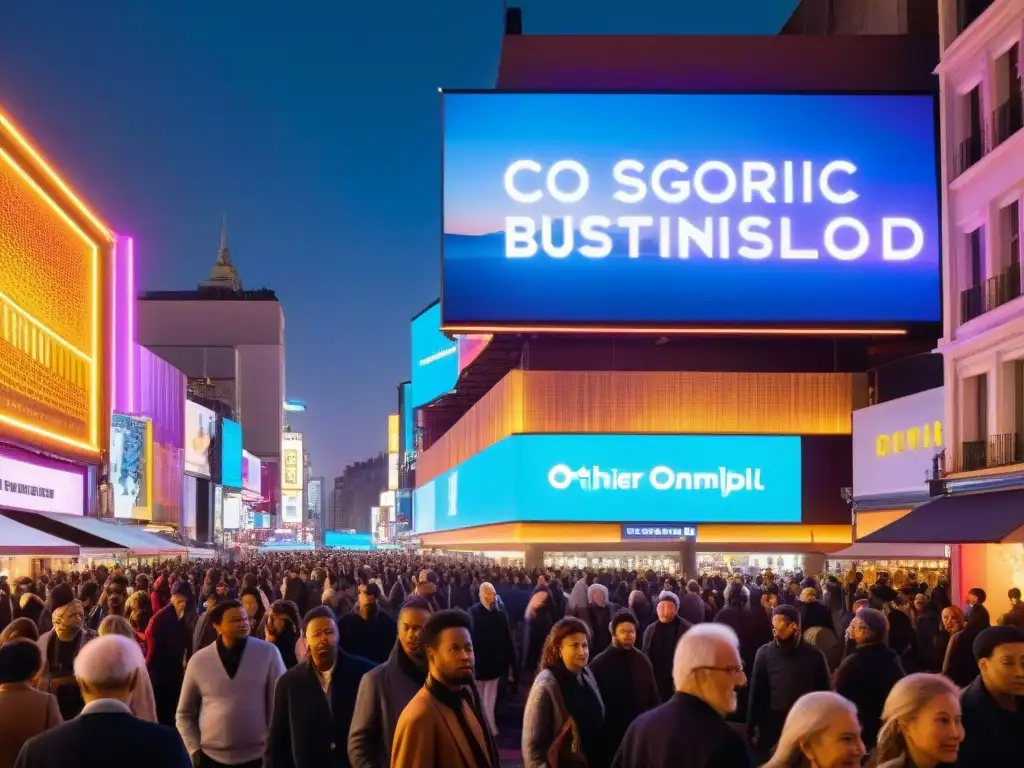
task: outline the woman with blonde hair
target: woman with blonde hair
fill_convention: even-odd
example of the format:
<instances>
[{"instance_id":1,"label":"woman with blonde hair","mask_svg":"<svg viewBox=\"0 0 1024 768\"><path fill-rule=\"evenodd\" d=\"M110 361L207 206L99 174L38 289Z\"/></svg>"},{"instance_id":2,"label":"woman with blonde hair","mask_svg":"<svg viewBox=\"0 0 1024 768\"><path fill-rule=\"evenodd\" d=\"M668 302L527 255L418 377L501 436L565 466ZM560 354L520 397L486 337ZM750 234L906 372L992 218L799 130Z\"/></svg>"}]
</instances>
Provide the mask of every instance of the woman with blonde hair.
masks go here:
<instances>
[{"instance_id":1,"label":"woman with blonde hair","mask_svg":"<svg viewBox=\"0 0 1024 768\"><path fill-rule=\"evenodd\" d=\"M135 658L138 674L135 688L128 703L130 708L137 718L153 723L158 723L155 696L141 647ZM128 620L121 616L110 615L105 617L100 623L98 632L99 636L114 635L121 635L138 643L137 634Z\"/></svg>"},{"instance_id":2,"label":"woman with blonde hair","mask_svg":"<svg viewBox=\"0 0 1024 768\"><path fill-rule=\"evenodd\" d=\"M844 698L832 692L819 691L802 695L788 713L774 756L763 768L858 768L866 751L861 736L861 729L855 706Z\"/></svg>"},{"instance_id":3,"label":"woman with blonde hair","mask_svg":"<svg viewBox=\"0 0 1024 768\"><path fill-rule=\"evenodd\" d=\"M870 764L882 768L935 768L956 763L960 744L966 735L961 721L960 690L944 675L919 673L906 676L895 685L886 699L876 751Z\"/></svg>"}]
</instances>

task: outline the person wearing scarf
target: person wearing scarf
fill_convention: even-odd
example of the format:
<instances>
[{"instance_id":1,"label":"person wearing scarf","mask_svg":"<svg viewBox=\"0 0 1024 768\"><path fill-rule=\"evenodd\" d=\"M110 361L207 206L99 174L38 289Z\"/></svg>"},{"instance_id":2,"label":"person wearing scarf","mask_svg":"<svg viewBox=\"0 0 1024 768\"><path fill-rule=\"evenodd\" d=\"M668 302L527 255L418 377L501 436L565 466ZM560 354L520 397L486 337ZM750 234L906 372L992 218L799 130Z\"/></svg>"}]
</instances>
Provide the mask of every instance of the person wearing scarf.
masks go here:
<instances>
[{"instance_id":1,"label":"person wearing scarf","mask_svg":"<svg viewBox=\"0 0 1024 768\"><path fill-rule=\"evenodd\" d=\"M557 766L597 765L601 762L597 753L601 744L600 731L604 715L604 706L593 675L586 667L589 657L590 634L587 625L578 618L568 616L555 624L546 640L541 660L541 670L531 688L525 708L522 738L522 750L526 768L548 768L550 753L568 721L572 726L563 739L557 754Z\"/></svg>"}]
</instances>

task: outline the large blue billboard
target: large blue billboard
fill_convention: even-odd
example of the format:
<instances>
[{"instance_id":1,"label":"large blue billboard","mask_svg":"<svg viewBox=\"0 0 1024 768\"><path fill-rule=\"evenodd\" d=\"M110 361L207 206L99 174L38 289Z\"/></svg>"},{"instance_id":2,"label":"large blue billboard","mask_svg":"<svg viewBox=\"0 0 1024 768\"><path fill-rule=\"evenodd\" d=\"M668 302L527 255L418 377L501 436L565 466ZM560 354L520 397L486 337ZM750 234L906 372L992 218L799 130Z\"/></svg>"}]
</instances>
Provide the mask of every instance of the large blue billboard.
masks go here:
<instances>
[{"instance_id":1,"label":"large blue billboard","mask_svg":"<svg viewBox=\"0 0 1024 768\"><path fill-rule=\"evenodd\" d=\"M413 491L414 528L418 533L514 521L554 522L559 521L673 523L792 523L801 521L801 438L792 436L547 434L509 436Z\"/></svg>"},{"instance_id":2,"label":"large blue billboard","mask_svg":"<svg viewBox=\"0 0 1024 768\"><path fill-rule=\"evenodd\" d=\"M222 418L219 439L221 447L221 485L230 488L241 489L243 485L243 451L242 428L238 423L229 419Z\"/></svg>"},{"instance_id":3,"label":"large blue billboard","mask_svg":"<svg viewBox=\"0 0 1024 768\"><path fill-rule=\"evenodd\" d=\"M411 321L411 408L418 408L455 389L459 374L457 344L440 331L441 321L441 312L439 304L434 303Z\"/></svg>"},{"instance_id":4,"label":"large blue billboard","mask_svg":"<svg viewBox=\"0 0 1024 768\"><path fill-rule=\"evenodd\" d=\"M443 326L460 332L535 326L697 327L717 324L762 327L773 324L831 327L899 325L940 320L940 255L934 100L930 95L744 94L554 94L444 93L444 147Z\"/></svg>"}]
</instances>

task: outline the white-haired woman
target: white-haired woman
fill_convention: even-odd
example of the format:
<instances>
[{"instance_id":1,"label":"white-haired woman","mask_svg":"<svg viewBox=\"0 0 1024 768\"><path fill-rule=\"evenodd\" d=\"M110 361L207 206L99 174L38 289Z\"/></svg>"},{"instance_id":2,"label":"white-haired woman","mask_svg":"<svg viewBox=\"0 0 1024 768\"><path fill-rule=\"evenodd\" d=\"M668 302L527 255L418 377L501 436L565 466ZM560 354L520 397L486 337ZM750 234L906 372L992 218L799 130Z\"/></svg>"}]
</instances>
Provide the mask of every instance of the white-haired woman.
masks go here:
<instances>
[{"instance_id":1,"label":"white-haired woman","mask_svg":"<svg viewBox=\"0 0 1024 768\"><path fill-rule=\"evenodd\" d=\"M855 706L843 697L832 692L819 691L802 695L788 713L774 756L763 768L858 768L866 752Z\"/></svg>"},{"instance_id":2,"label":"white-haired woman","mask_svg":"<svg viewBox=\"0 0 1024 768\"><path fill-rule=\"evenodd\" d=\"M956 763L960 745L966 735L961 721L960 690L944 675L920 673L906 676L894 686L885 702L877 748L870 764L882 768L935 768Z\"/></svg>"}]
</instances>

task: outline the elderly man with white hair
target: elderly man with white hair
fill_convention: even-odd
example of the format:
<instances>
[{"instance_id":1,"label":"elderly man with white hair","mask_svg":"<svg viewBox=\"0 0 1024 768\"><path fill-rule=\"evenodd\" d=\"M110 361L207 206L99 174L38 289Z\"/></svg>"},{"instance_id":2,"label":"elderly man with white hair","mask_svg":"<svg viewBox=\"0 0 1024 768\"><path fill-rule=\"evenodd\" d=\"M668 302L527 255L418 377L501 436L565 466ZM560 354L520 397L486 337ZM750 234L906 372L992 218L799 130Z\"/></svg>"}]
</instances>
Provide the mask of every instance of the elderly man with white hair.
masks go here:
<instances>
[{"instance_id":1,"label":"elderly man with white hair","mask_svg":"<svg viewBox=\"0 0 1024 768\"><path fill-rule=\"evenodd\" d=\"M736 688L746 684L736 632L726 625L704 622L691 628L677 643L673 661L673 679L676 692L669 701L637 718L630 726L612 764L613 768L631 768L638 765L647 768L750 768L754 765L744 740L724 719L737 708Z\"/></svg>"},{"instance_id":2,"label":"elderly man with white hair","mask_svg":"<svg viewBox=\"0 0 1024 768\"><path fill-rule=\"evenodd\" d=\"M148 768L191 768L191 761L178 734L173 730L135 718L129 705L138 681L139 670L145 668L140 649L133 640L116 634L95 639L82 647L74 662L74 671L85 705L80 716L25 742L14 768L106 768L124 764L142 765Z\"/></svg>"},{"instance_id":3,"label":"elderly man with white hair","mask_svg":"<svg viewBox=\"0 0 1024 768\"><path fill-rule=\"evenodd\" d=\"M495 709L498 691L501 680L514 674L516 668L515 655L509 620L505 612L498 603L496 591L492 584L484 581L479 588L480 602L472 606L469 612L473 620L472 637L475 655L475 672L477 685L485 718L494 736L498 731L495 719Z\"/></svg>"}]
</instances>

